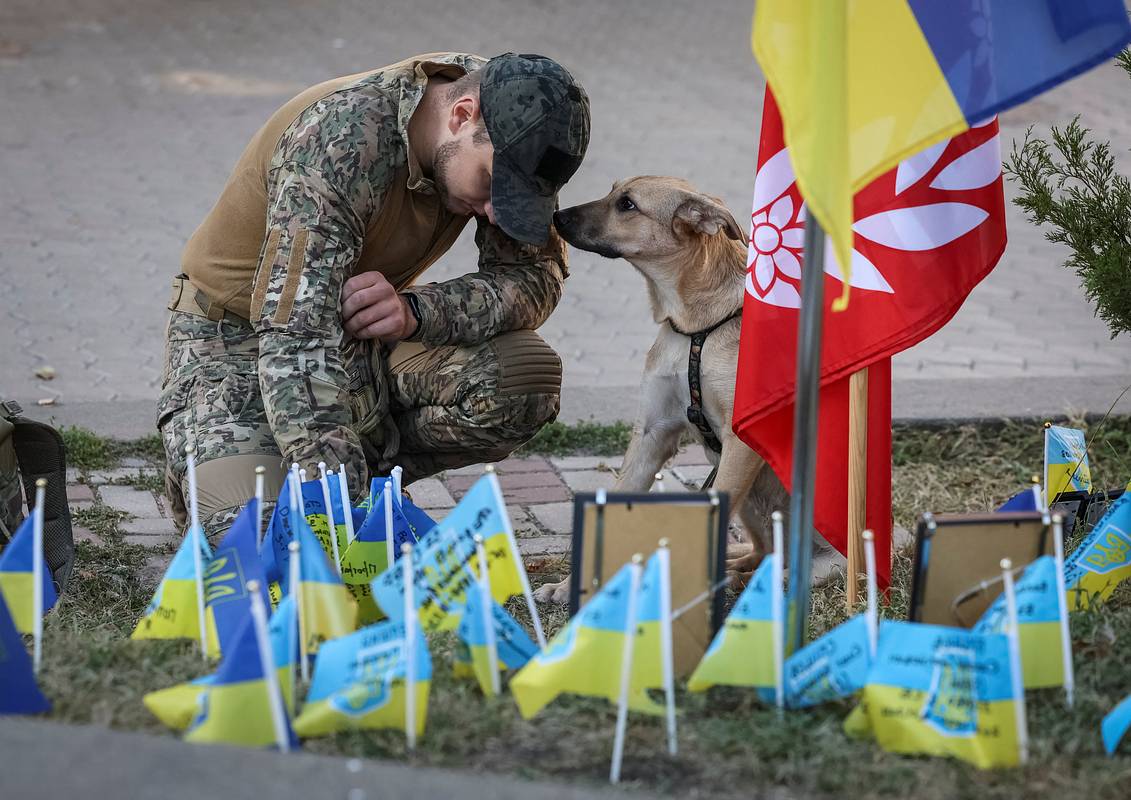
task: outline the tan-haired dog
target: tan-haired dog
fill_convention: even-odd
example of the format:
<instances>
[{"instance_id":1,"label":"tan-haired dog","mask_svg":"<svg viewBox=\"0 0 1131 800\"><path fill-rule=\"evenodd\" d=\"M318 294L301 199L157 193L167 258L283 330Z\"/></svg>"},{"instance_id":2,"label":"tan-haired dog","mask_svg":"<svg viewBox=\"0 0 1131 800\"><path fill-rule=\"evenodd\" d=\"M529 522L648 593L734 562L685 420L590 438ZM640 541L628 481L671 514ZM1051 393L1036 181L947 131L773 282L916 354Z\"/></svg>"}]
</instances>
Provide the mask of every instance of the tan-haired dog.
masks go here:
<instances>
[{"instance_id":1,"label":"tan-haired dog","mask_svg":"<svg viewBox=\"0 0 1131 800\"><path fill-rule=\"evenodd\" d=\"M729 550L728 569L745 574L754 568L769 549L771 512L788 508L788 495L763 459L738 439L731 428L747 253L746 234L720 199L699 192L684 180L668 177L640 176L616 183L605 198L556 212L554 222L561 236L572 246L611 258L625 258L644 276L659 333L646 358L638 418L614 491L647 491L661 467L677 452L682 434L689 433L701 443L717 471L713 487L730 495L732 514L738 514L751 542L744 555ZM541 601L565 602L568 598L568 579L540 587L535 596ZM837 559L825 548L812 565L815 580L827 578ZM689 376L689 361L699 359L698 379ZM699 386L699 397L692 397L692 384ZM698 352L694 346L696 333L700 334ZM699 417L697 425L688 416Z\"/></svg>"}]
</instances>

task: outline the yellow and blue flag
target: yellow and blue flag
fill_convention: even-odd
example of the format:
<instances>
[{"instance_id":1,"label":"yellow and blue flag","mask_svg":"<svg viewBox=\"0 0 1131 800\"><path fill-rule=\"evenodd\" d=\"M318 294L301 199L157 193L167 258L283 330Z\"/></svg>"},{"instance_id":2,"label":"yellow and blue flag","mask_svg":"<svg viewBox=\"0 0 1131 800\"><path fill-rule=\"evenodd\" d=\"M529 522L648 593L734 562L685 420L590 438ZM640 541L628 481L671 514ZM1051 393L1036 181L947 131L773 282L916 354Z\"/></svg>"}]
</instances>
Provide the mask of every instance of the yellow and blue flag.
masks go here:
<instances>
[{"instance_id":1,"label":"yellow and blue flag","mask_svg":"<svg viewBox=\"0 0 1131 800\"><path fill-rule=\"evenodd\" d=\"M1094 596L1106 601L1119 583L1131 576L1131 492L1126 492L1114 502L1086 538L1079 544L1065 563L1065 580L1069 608L1088 608Z\"/></svg>"},{"instance_id":2,"label":"yellow and blue flag","mask_svg":"<svg viewBox=\"0 0 1131 800\"><path fill-rule=\"evenodd\" d=\"M856 192L909 156L952 137L1116 55L1131 38L1131 29L1122 0L987 0L957 4L935 0L877 0L849 3L820 0L757 0L752 46L779 106L797 183L808 207L832 239L841 270L847 275L852 262L853 198Z\"/></svg>"},{"instance_id":3,"label":"yellow and blue flag","mask_svg":"<svg viewBox=\"0 0 1131 800\"><path fill-rule=\"evenodd\" d=\"M356 603L338 574L331 566L330 561L313 532L304 520L300 520L295 530L300 546L300 598L302 619L305 632L304 653L313 654L318 652L322 642L344 636L356 630L357 609Z\"/></svg>"},{"instance_id":4,"label":"yellow and blue flag","mask_svg":"<svg viewBox=\"0 0 1131 800\"><path fill-rule=\"evenodd\" d=\"M288 545L295 540L295 524L290 511L290 482L286 481L283 486L269 522L263 548L260 554L266 576L270 582L278 582L284 591L289 574L289 554ZM323 550L331 560L333 551L324 496L320 480L301 482L300 487L300 498L303 520L315 535ZM331 499L331 508L335 521L335 530L338 540L339 554L343 553L348 545L344 509L348 507L356 526L361 515L347 503L343 504L339 482L334 476L328 480Z\"/></svg>"},{"instance_id":5,"label":"yellow and blue flag","mask_svg":"<svg viewBox=\"0 0 1131 800\"><path fill-rule=\"evenodd\" d=\"M1061 633L1055 559L1051 556L1042 556L1026 567L1022 576L1015 584L1020 650L1024 688L1038 688L1062 686L1065 679L1062 652ZM971 629L978 633L1004 633L1009 629L1004 591Z\"/></svg>"},{"instance_id":6,"label":"yellow and blue flag","mask_svg":"<svg viewBox=\"0 0 1131 800\"><path fill-rule=\"evenodd\" d=\"M22 633L32 633L34 622L34 590L33 567L34 545L33 516L28 516L18 528L7 545L0 554L0 592L17 629ZM57 593L44 557L42 581L42 609L45 614L57 602Z\"/></svg>"},{"instance_id":7,"label":"yellow and blue flag","mask_svg":"<svg viewBox=\"0 0 1131 800\"><path fill-rule=\"evenodd\" d=\"M1044 456L1044 481L1046 503L1052 504L1061 493L1071 492L1091 492L1092 483L1085 436L1082 430L1050 425L1045 431Z\"/></svg>"},{"instance_id":8,"label":"yellow and blue flag","mask_svg":"<svg viewBox=\"0 0 1131 800\"><path fill-rule=\"evenodd\" d=\"M1121 740L1131 726L1131 695L1122 701L1108 714L1104 718L1101 724L1101 732L1105 751L1109 756L1113 755Z\"/></svg>"},{"instance_id":9,"label":"yellow and blue flag","mask_svg":"<svg viewBox=\"0 0 1131 800\"><path fill-rule=\"evenodd\" d=\"M272 608L257 548L256 527L259 512L257 499L251 498L222 540L204 570L203 579L207 609L214 621L221 654L229 641L237 634L250 613L250 597L246 588L248 581L258 581L265 608Z\"/></svg>"},{"instance_id":10,"label":"yellow and blue flag","mask_svg":"<svg viewBox=\"0 0 1131 800\"><path fill-rule=\"evenodd\" d=\"M2 595L0 595L0 714L35 714L49 712L52 706L38 687L30 659L25 648L24 642L17 629Z\"/></svg>"},{"instance_id":11,"label":"yellow and blue flag","mask_svg":"<svg viewBox=\"0 0 1131 800\"><path fill-rule=\"evenodd\" d=\"M274 662L286 709L289 714L293 713L293 677L298 654L294 596L288 596L282 599L269 620L268 627ZM175 730L183 730L189 727L201 704L199 697L216 683L218 672L187 682L143 695L143 701L147 709L164 724ZM237 635L243 633L242 627Z\"/></svg>"},{"instance_id":12,"label":"yellow and blue flag","mask_svg":"<svg viewBox=\"0 0 1131 800\"><path fill-rule=\"evenodd\" d=\"M863 720L855 713L845 724L862 722L883 749L902 754L925 754L956 757L982 768L1018 765L1019 746L1007 635L915 623L886 621L881 622L877 657L862 693Z\"/></svg>"},{"instance_id":13,"label":"yellow and blue flag","mask_svg":"<svg viewBox=\"0 0 1131 800\"><path fill-rule=\"evenodd\" d=\"M773 585L774 561L779 555L771 554L764 558L688 681L688 690L699 693L715 685L725 685L757 688L761 697L766 700L773 700L776 684L773 642L774 631L773 608L773 591L782 589Z\"/></svg>"},{"instance_id":14,"label":"yellow and blue flag","mask_svg":"<svg viewBox=\"0 0 1131 800\"><path fill-rule=\"evenodd\" d=\"M622 662L632 582L632 565L624 565L554 638L544 650L536 654L511 680L510 687L524 719L532 717L563 692L602 698L614 704L619 700ZM664 709L647 695L646 688L662 686L658 631L637 638L634 642L632 671L628 696L628 709L651 714L662 714ZM641 626L652 613L644 610L652 602L643 596L643 578L637 601L638 635Z\"/></svg>"},{"instance_id":15,"label":"yellow and blue flag","mask_svg":"<svg viewBox=\"0 0 1131 800\"><path fill-rule=\"evenodd\" d=\"M196 639L200 636L193 547L196 542L200 543L204 572L207 573L212 554L204 534L194 535L194 530L190 526L153 596L131 635L130 639L174 639L183 638ZM220 651L213 609L205 606L206 648L209 657L219 657Z\"/></svg>"},{"instance_id":16,"label":"yellow and blue flag","mask_svg":"<svg viewBox=\"0 0 1131 800\"><path fill-rule=\"evenodd\" d=\"M295 722L295 730L302 737L318 736L353 728L385 728L404 729L406 720L407 681L409 668L405 627L402 623L385 621L362 629L345 637L325 642L316 662L312 683L302 712ZM412 669L414 684L416 734L422 734L425 727L432 672L432 666L425 636L417 624Z\"/></svg>"},{"instance_id":17,"label":"yellow and blue flag","mask_svg":"<svg viewBox=\"0 0 1131 800\"><path fill-rule=\"evenodd\" d=\"M466 606L457 630L459 640L455 654L454 671L457 677L475 677L485 695L493 695L493 687L489 664L487 628L484 617L482 593L473 587L469 592ZM497 667L500 671L521 669L538 651L538 647L517 621L492 599L488 598L490 618L496 646Z\"/></svg>"},{"instance_id":18,"label":"yellow and blue flag","mask_svg":"<svg viewBox=\"0 0 1131 800\"><path fill-rule=\"evenodd\" d=\"M792 654L785 662L783 668L783 686L786 705L792 708L805 708L853 695L865 686L871 665L868 635L867 616L858 614Z\"/></svg>"},{"instance_id":19,"label":"yellow and blue flag","mask_svg":"<svg viewBox=\"0 0 1131 800\"><path fill-rule=\"evenodd\" d=\"M254 621L250 613L224 655L216 672L204 689L197 694L196 712L184 737L186 741L202 743L220 743L264 747L277 745L268 691L269 685L265 678L257 642ZM285 705L288 700L291 669L276 664L279 675L286 668L287 678L279 683ZM290 724L290 714L287 714L287 732L293 749L297 749L298 743ZM279 649L273 640L272 649L276 655ZM163 719L164 714L153 711ZM280 618L280 627L286 622ZM151 703L146 704L153 710Z\"/></svg>"},{"instance_id":20,"label":"yellow and blue flag","mask_svg":"<svg viewBox=\"0 0 1131 800\"><path fill-rule=\"evenodd\" d=\"M430 516L402 494L392 491L397 506L407 521L415 538L418 539L435 527L436 523ZM392 482L393 478L375 477L371 479L370 492L366 507L367 511L376 507L383 494L384 483L387 479Z\"/></svg>"},{"instance_id":21,"label":"yellow and blue flag","mask_svg":"<svg viewBox=\"0 0 1131 800\"><path fill-rule=\"evenodd\" d=\"M341 570L342 578L358 601L361 622L374 622L384 616L372 598L370 582L388 568L388 533L386 529L386 511L382 491L374 497L371 493L369 510L353 541L342 553ZM401 502L391 493L393 499L391 513L394 560L400 559L402 543L417 545L417 535L404 513Z\"/></svg>"},{"instance_id":22,"label":"yellow and blue flag","mask_svg":"<svg viewBox=\"0 0 1131 800\"><path fill-rule=\"evenodd\" d=\"M472 563L478 556L474 536L482 535L487 553L492 597L501 604L512 596L524 592L520 570L525 570L522 562L516 558L512 530L495 473L489 473L476 482L444 520L420 539L413 553L415 577L415 599L421 624L426 631L455 630L466 602L467 591L476 584L477 572ZM373 598L390 620L400 621L404 618L403 597L404 576L402 565L399 561L372 581Z\"/></svg>"}]
</instances>

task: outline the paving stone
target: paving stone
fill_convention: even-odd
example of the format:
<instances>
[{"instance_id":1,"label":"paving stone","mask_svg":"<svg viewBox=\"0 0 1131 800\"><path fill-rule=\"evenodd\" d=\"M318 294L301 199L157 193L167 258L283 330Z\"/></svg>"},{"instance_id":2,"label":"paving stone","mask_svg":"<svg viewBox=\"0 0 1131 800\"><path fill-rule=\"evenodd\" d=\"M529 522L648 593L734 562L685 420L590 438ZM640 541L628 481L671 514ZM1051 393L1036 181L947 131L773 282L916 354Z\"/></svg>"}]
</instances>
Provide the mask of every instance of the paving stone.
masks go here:
<instances>
[{"instance_id":1,"label":"paving stone","mask_svg":"<svg viewBox=\"0 0 1131 800\"><path fill-rule=\"evenodd\" d=\"M572 537L564 535L544 535L536 537L526 538L519 541L519 551L524 556L534 556L557 555L569 553L571 548Z\"/></svg>"},{"instance_id":2,"label":"paving stone","mask_svg":"<svg viewBox=\"0 0 1131 800\"><path fill-rule=\"evenodd\" d=\"M507 503L507 510L516 538L526 538L540 536L541 531L533 519L526 510L514 504Z\"/></svg>"},{"instance_id":3,"label":"paving stone","mask_svg":"<svg viewBox=\"0 0 1131 800\"><path fill-rule=\"evenodd\" d=\"M125 544L138 545L151 548L172 546L174 547L179 546L181 539L177 534L167 534L158 536L139 534L125 535L121 538Z\"/></svg>"},{"instance_id":4,"label":"paving stone","mask_svg":"<svg viewBox=\"0 0 1131 800\"><path fill-rule=\"evenodd\" d=\"M121 459L120 466L128 469L147 468L152 468L152 464L148 461L142 458L134 457L126 457Z\"/></svg>"},{"instance_id":5,"label":"paving stone","mask_svg":"<svg viewBox=\"0 0 1131 800\"><path fill-rule=\"evenodd\" d=\"M476 464L454 469L447 470L442 473L445 478L461 476L471 476L480 477L485 473L484 464Z\"/></svg>"},{"instance_id":6,"label":"paving stone","mask_svg":"<svg viewBox=\"0 0 1131 800\"><path fill-rule=\"evenodd\" d=\"M66 480L68 485L78 483L81 479L81 472L76 468L66 468Z\"/></svg>"},{"instance_id":7,"label":"paving stone","mask_svg":"<svg viewBox=\"0 0 1131 800\"><path fill-rule=\"evenodd\" d=\"M137 574L138 582L143 586L156 586L164 575L174 554L161 553L150 556L146 559L145 563L139 570Z\"/></svg>"},{"instance_id":8,"label":"paving stone","mask_svg":"<svg viewBox=\"0 0 1131 800\"><path fill-rule=\"evenodd\" d=\"M101 485L132 480L136 480L139 476L157 476L157 470L153 468L146 469L130 468L120 468L89 472L87 482L92 485Z\"/></svg>"},{"instance_id":9,"label":"paving stone","mask_svg":"<svg viewBox=\"0 0 1131 800\"><path fill-rule=\"evenodd\" d=\"M550 463L547 459L540 457L529 457L525 458L508 458L494 465L500 476L515 473L540 472L550 471L552 468Z\"/></svg>"},{"instance_id":10,"label":"paving stone","mask_svg":"<svg viewBox=\"0 0 1131 800\"><path fill-rule=\"evenodd\" d=\"M68 505L72 513L83 510L93 508L95 502L91 501L69 501Z\"/></svg>"},{"instance_id":11,"label":"paving stone","mask_svg":"<svg viewBox=\"0 0 1131 800\"><path fill-rule=\"evenodd\" d=\"M69 503L74 503L82 501L94 501L94 495L90 486L83 484L69 484L67 486L67 495Z\"/></svg>"},{"instance_id":12,"label":"paving stone","mask_svg":"<svg viewBox=\"0 0 1131 800\"><path fill-rule=\"evenodd\" d=\"M556 534L572 533L574 505L571 501L560 503L550 503L530 506L528 510L543 527Z\"/></svg>"},{"instance_id":13,"label":"paving stone","mask_svg":"<svg viewBox=\"0 0 1131 800\"><path fill-rule=\"evenodd\" d=\"M508 474L500 473L498 477L499 483L504 492L513 489L524 489L529 488L562 486L562 481L555 472L537 471L539 472L523 472ZM480 478L471 476L456 476L445 481L449 490L464 491L477 482Z\"/></svg>"},{"instance_id":14,"label":"paving stone","mask_svg":"<svg viewBox=\"0 0 1131 800\"><path fill-rule=\"evenodd\" d=\"M610 473L591 470L584 471L562 472L562 478L573 492L591 492L600 488L611 489L615 481L615 477Z\"/></svg>"},{"instance_id":15,"label":"paving stone","mask_svg":"<svg viewBox=\"0 0 1131 800\"><path fill-rule=\"evenodd\" d=\"M675 476L679 480L685 485L692 489L697 490L711 473L712 467L708 465L697 466L679 466L673 467L671 471Z\"/></svg>"},{"instance_id":16,"label":"paving stone","mask_svg":"<svg viewBox=\"0 0 1131 800\"><path fill-rule=\"evenodd\" d=\"M558 470L565 471L590 470L619 470L622 463L622 456L568 456L564 457L552 458L551 462Z\"/></svg>"},{"instance_id":17,"label":"paving stone","mask_svg":"<svg viewBox=\"0 0 1131 800\"><path fill-rule=\"evenodd\" d=\"M709 464L708 460L701 446L697 445L692 445L682 450L674 456L670 463L674 466L688 466L705 465Z\"/></svg>"},{"instance_id":18,"label":"paving stone","mask_svg":"<svg viewBox=\"0 0 1131 800\"><path fill-rule=\"evenodd\" d=\"M149 518L139 518L121 523L120 528L123 533L138 536L157 538L176 535L176 527L172 520L161 517L151 517Z\"/></svg>"},{"instance_id":19,"label":"paving stone","mask_svg":"<svg viewBox=\"0 0 1131 800\"><path fill-rule=\"evenodd\" d=\"M97 544L101 543L101 538L91 530L82 526L72 526L73 537L75 542L85 542Z\"/></svg>"},{"instance_id":20,"label":"paving stone","mask_svg":"<svg viewBox=\"0 0 1131 800\"><path fill-rule=\"evenodd\" d=\"M417 481L407 487L414 503L422 509L449 508L454 505L454 500L441 481L435 478L426 478Z\"/></svg>"},{"instance_id":21,"label":"paving stone","mask_svg":"<svg viewBox=\"0 0 1131 800\"><path fill-rule=\"evenodd\" d=\"M129 486L103 485L98 492L103 503L115 509L126 512L136 517L143 518L160 518L161 514L153 495L149 490L139 490Z\"/></svg>"},{"instance_id":22,"label":"paving stone","mask_svg":"<svg viewBox=\"0 0 1131 800\"><path fill-rule=\"evenodd\" d=\"M547 503L568 501L572 499L572 495L568 488L563 485L553 487L538 487L515 489L504 492L504 501L509 508L516 506L527 506ZM453 492L457 500L461 499L466 490Z\"/></svg>"}]
</instances>

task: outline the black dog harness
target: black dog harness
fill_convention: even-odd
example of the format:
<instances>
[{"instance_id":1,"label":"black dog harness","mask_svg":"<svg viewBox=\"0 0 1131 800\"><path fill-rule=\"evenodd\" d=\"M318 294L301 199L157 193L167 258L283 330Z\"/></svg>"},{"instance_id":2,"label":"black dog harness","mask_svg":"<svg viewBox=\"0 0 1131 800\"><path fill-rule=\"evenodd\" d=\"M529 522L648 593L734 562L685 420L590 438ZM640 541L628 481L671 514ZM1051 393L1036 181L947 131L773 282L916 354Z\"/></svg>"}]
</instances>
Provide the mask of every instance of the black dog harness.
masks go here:
<instances>
[{"instance_id":1,"label":"black dog harness","mask_svg":"<svg viewBox=\"0 0 1131 800\"><path fill-rule=\"evenodd\" d=\"M703 436L706 446L716 453L721 453L722 445L709 423L703 410L701 383L701 359L703 347L709 335L729 321L740 318L743 310L740 310L705 329L691 333L682 331L669 319L668 324L676 333L690 338L688 373L688 384L690 392L690 403L686 412L687 418L700 432Z\"/></svg>"}]
</instances>

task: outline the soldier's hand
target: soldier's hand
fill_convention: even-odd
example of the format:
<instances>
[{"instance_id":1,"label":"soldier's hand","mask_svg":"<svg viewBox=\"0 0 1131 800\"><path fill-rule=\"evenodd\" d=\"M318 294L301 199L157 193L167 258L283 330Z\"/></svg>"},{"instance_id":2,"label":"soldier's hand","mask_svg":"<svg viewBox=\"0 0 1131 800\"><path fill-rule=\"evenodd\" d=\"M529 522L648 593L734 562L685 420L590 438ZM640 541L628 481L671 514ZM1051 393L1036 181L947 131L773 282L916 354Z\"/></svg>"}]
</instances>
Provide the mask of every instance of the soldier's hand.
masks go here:
<instances>
[{"instance_id":1,"label":"soldier's hand","mask_svg":"<svg viewBox=\"0 0 1131 800\"><path fill-rule=\"evenodd\" d=\"M377 272L365 272L346 280L342 294L342 316L345 330L356 339L378 339L385 343L394 343L410 337L416 331L417 323L406 299L400 295L384 276Z\"/></svg>"}]
</instances>

